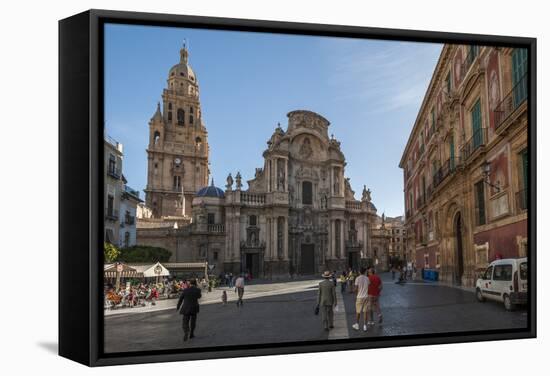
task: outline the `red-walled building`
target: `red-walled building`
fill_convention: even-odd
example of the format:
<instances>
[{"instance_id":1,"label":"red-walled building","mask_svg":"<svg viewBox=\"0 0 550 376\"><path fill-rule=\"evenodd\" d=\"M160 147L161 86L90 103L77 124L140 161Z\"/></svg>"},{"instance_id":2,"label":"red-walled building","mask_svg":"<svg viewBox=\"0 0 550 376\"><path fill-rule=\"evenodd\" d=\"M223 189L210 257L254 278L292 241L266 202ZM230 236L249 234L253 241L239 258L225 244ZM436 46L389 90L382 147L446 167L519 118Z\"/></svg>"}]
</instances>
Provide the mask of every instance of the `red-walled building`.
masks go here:
<instances>
[{"instance_id":1,"label":"red-walled building","mask_svg":"<svg viewBox=\"0 0 550 376\"><path fill-rule=\"evenodd\" d=\"M528 166L527 137L527 50L467 45L445 45L443 49L399 165L404 171L404 186L407 239L407 256L419 268L437 269L441 280L473 287L476 277L493 259L525 256L527 248Z\"/></svg>"}]
</instances>

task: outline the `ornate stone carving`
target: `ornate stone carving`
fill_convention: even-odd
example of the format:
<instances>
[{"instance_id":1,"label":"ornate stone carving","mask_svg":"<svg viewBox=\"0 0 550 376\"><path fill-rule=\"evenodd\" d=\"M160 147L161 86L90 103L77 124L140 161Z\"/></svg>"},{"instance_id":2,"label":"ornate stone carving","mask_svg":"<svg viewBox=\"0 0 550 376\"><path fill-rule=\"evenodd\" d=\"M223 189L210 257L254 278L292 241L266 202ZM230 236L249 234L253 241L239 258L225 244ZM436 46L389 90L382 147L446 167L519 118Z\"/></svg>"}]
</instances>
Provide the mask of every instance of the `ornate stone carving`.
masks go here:
<instances>
[{"instance_id":1,"label":"ornate stone carving","mask_svg":"<svg viewBox=\"0 0 550 376\"><path fill-rule=\"evenodd\" d=\"M283 190L285 190L286 176L284 163L286 162L282 159L278 159L277 162L277 177L278 175L277 185L278 189Z\"/></svg>"},{"instance_id":2,"label":"ornate stone carving","mask_svg":"<svg viewBox=\"0 0 550 376\"><path fill-rule=\"evenodd\" d=\"M241 190L242 186L242 178L239 171L238 173L237 171L236 179L235 177L236 181L236 188L237 190Z\"/></svg>"},{"instance_id":3,"label":"ornate stone carving","mask_svg":"<svg viewBox=\"0 0 550 376\"><path fill-rule=\"evenodd\" d=\"M229 192L230 191L232 190L233 180L231 173L230 172L227 178L227 181L226 188Z\"/></svg>"},{"instance_id":4,"label":"ornate stone carving","mask_svg":"<svg viewBox=\"0 0 550 376\"><path fill-rule=\"evenodd\" d=\"M371 193L370 189L367 189L365 184L363 189L362 196L362 201L371 202Z\"/></svg>"},{"instance_id":5,"label":"ornate stone carving","mask_svg":"<svg viewBox=\"0 0 550 376\"><path fill-rule=\"evenodd\" d=\"M306 159L310 158L313 152L313 150L311 146L311 142L309 138L307 137L306 137L303 142L300 148L299 153L299 154L301 158Z\"/></svg>"}]
</instances>

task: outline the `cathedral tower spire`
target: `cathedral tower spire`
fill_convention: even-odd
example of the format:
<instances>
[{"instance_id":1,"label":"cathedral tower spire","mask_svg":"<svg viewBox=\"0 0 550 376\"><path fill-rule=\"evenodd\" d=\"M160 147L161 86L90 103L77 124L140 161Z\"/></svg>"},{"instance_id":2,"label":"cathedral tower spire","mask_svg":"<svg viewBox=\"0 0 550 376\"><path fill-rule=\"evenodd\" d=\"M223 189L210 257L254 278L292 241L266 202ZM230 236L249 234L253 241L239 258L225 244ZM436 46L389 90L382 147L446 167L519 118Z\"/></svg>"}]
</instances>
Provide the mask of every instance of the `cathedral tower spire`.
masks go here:
<instances>
[{"instance_id":1,"label":"cathedral tower spire","mask_svg":"<svg viewBox=\"0 0 550 376\"><path fill-rule=\"evenodd\" d=\"M148 167L146 197L147 205L153 210L153 217L180 216L184 213L190 213L192 200L197 191L208 185L208 170L209 148L206 128L203 122L199 94L199 86L197 77L189 64L189 55L186 41L185 40L180 52L179 62L170 69L168 74L167 85L162 94L162 104L158 105L155 113L149 124L150 137L148 151Z\"/></svg>"}]
</instances>

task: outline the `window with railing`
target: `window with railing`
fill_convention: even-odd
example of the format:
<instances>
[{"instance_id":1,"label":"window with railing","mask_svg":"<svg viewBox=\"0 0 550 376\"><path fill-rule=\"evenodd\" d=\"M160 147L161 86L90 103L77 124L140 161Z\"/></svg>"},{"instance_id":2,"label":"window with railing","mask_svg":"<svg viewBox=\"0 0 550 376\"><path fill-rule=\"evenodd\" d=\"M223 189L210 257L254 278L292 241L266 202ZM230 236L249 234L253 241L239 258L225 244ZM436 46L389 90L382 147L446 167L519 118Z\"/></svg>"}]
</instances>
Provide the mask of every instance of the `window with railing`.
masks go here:
<instances>
[{"instance_id":1,"label":"window with railing","mask_svg":"<svg viewBox=\"0 0 550 376\"><path fill-rule=\"evenodd\" d=\"M485 207L485 198L484 185L484 181L480 181L474 185L475 203L476 225L480 226L486 224Z\"/></svg>"},{"instance_id":2,"label":"window with railing","mask_svg":"<svg viewBox=\"0 0 550 376\"><path fill-rule=\"evenodd\" d=\"M519 185L520 189L516 194L516 200L517 206L519 210L526 210L528 205L527 206L528 192L528 180L529 176L528 167L528 153L526 148L519 153L519 172L518 176L519 180Z\"/></svg>"},{"instance_id":3,"label":"window with railing","mask_svg":"<svg viewBox=\"0 0 550 376\"><path fill-rule=\"evenodd\" d=\"M495 128L498 130L513 113L517 108L527 100L528 86L528 82L527 49L515 49L512 55L512 89L494 109L495 121Z\"/></svg>"},{"instance_id":4,"label":"window with railing","mask_svg":"<svg viewBox=\"0 0 550 376\"><path fill-rule=\"evenodd\" d=\"M436 127L436 123L435 108L432 108L431 113L431 122L430 135L430 139L435 133Z\"/></svg>"}]
</instances>

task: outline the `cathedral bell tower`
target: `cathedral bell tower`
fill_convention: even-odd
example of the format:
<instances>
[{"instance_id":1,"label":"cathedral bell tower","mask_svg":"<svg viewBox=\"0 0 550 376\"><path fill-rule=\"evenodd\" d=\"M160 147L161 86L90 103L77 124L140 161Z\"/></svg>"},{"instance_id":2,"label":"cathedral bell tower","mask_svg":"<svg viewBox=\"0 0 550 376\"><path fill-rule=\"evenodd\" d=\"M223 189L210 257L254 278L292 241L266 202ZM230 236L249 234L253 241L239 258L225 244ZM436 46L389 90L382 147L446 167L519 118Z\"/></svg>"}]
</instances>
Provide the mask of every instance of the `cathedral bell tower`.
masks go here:
<instances>
[{"instance_id":1,"label":"cathedral bell tower","mask_svg":"<svg viewBox=\"0 0 550 376\"><path fill-rule=\"evenodd\" d=\"M201 188L208 185L209 170L208 165L209 150L206 129L202 119L198 81L194 72L188 63L189 53L185 45L180 51L180 61L169 70L167 85L162 94L162 107L158 102L156 111L149 122L149 144L146 150L148 158L146 197L146 203L152 210L154 218L169 217L190 217L192 200L196 192Z\"/></svg>"}]
</instances>

